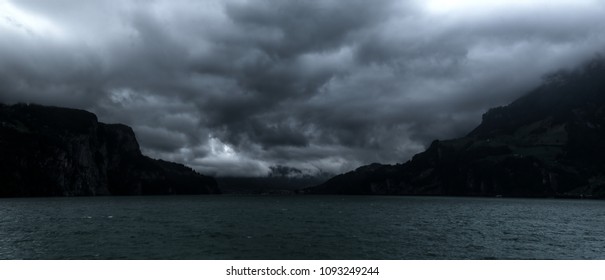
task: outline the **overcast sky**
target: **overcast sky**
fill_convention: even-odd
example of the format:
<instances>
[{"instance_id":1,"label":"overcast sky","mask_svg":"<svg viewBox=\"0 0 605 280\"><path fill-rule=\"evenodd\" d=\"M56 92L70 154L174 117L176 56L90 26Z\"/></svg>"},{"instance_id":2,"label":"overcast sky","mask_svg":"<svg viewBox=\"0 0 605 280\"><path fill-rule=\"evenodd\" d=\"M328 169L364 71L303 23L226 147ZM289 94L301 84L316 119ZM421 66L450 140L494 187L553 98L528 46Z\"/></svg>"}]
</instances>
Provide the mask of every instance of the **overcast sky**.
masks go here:
<instances>
[{"instance_id":1,"label":"overcast sky","mask_svg":"<svg viewBox=\"0 0 605 280\"><path fill-rule=\"evenodd\" d=\"M373 162L392 163L407 161L412 155L423 150L434 139L445 139L464 135L480 122L481 116L488 108L508 103L539 83L543 75L563 67L572 67L605 49L605 0L538 1L438 0L401 1L331 0L213 0L199 1L149 0L90 1L68 0L0 0L0 103L26 102L79 108L95 112L103 122L132 125L145 155L186 164L206 174L263 176L275 165L293 166L309 173L320 171L339 173Z\"/></svg>"}]
</instances>

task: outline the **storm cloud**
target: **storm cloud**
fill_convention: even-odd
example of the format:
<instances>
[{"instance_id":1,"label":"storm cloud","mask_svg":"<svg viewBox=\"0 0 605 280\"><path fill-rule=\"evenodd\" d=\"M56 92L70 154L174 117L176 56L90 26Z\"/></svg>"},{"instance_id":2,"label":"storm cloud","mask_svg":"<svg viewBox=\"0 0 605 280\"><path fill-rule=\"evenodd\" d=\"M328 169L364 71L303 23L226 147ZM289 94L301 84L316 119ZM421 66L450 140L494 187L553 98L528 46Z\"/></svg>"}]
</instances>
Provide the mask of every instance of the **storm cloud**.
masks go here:
<instances>
[{"instance_id":1,"label":"storm cloud","mask_svg":"<svg viewBox=\"0 0 605 280\"><path fill-rule=\"evenodd\" d=\"M0 103L26 102L80 108L95 112L101 121L124 123L134 128L144 153L154 157L184 163L202 172L216 175L261 176L270 172L272 166L291 166L309 173L322 172L338 173L372 162L392 163L403 162L424 149L432 140L462 136L480 122L481 116L488 108L508 103L539 84L544 75L559 69L573 67L601 53L605 46L605 4L600 0L558 1L449 1L441 0L415 1L309 0L269 1L262 0L136 1L0 0Z\"/></svg>"}]
</instances>

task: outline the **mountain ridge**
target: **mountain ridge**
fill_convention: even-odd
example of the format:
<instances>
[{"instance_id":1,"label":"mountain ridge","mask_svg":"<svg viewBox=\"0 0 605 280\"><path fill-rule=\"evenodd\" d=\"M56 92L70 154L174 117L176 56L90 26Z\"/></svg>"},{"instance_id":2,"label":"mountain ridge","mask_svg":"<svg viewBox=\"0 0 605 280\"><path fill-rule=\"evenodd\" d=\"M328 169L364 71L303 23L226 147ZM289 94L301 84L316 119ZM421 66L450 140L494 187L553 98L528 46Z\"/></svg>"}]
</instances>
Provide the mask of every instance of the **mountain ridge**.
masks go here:
<instances>
[{"instance_id":1,"label":"mountain ridge","mask_svg":"<svg viewBox=\"0 0 605 280\"><path fill-rule=\"evenodd\" d=\"M188 194L211 194L220 193L214 178L202 175L181 164L152 159L142 154L132 128L121 124L106 124L99 122L95 114L82 110L66 108L24 104L8 105L0 104L0 154L2 158L0 162L0 197L55 196L133 195Z\"/></svg>"},{"instance_id":2,"label":"mountain ridge","mask_svg":"<svg viewBox=\"0 0 605 280\"><path fill-rule=\"evenodd\" d=\"M306 189L305 193L320 194L372 194L395 195L445 195L535 197L605 197L605 78L605 60L597 58L574 71L560 71L548 77L543 84L508 105L490 109L484 114L481 124L465 136L449 140L434 140L427 150L416 155L406 163L393 165L372 164L335 177L320 185Z\"/></svg>"}]
</instances>

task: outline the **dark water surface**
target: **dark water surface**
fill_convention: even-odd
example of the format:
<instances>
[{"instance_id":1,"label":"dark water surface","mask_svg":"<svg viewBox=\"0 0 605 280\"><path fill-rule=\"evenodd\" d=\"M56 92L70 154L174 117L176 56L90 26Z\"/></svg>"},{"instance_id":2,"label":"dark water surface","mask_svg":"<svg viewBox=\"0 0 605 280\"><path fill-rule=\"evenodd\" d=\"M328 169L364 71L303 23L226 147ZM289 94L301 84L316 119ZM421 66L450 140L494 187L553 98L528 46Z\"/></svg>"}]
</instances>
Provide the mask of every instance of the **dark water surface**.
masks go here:
<instances>
[{"instance_id":1,"label":"dark water surface","mask_svg":"<svg viewBox=\"0 0 605 280\"><path fill-rule=\"evenodd\" d=\"M0 259L512 259L605 259L605 201L575 200L415 197L338 196L167 196L163 197L107 197L0 199Z\"/></svg>"}]
</instances>

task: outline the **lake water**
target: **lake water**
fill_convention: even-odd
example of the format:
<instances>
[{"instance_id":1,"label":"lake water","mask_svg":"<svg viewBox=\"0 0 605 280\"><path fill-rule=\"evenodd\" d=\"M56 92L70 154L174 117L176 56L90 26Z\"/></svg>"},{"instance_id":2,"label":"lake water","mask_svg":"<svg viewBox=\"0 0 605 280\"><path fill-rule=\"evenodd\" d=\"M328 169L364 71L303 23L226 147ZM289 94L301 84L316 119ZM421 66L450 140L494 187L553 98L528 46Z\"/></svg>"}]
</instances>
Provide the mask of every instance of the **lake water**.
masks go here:
<instances>
[{"instance_id":1,"label":"lake water","mask_svg":"<svg viewBox=\"0 0 605 280\"><path fill-rule=\"evenodd\" d=\"M424 197L348 196L165 196L161 197L104 197L0 199L0 259L605 259L605 201L526 199Z\"/></svg>"}]
</instances>

